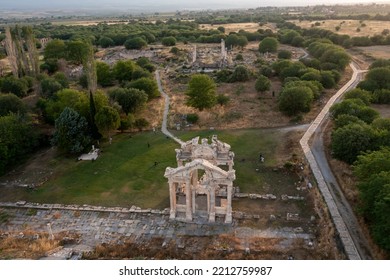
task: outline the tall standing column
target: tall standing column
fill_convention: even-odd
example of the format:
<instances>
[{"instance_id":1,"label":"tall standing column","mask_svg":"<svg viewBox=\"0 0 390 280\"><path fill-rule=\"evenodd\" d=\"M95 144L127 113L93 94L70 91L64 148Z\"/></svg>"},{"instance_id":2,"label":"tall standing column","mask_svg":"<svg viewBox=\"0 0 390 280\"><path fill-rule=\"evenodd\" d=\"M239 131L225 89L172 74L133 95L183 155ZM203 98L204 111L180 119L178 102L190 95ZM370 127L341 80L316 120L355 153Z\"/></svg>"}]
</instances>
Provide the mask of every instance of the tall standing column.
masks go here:
<instances>
[{"instance_id":1,"label":"tall standing column","mask_svg":"<svg viewBox=\"0 0 390 280\"><path fill-rule=\"evenodd\" d=\"M176 215L176 183L169 181L170 199L170 219L175 219Z\"/></svg>"},{"instance_id":2,"label":"tall standing column","mask_svg":"<svg viewBox=\"0 0 390 280\"><path fill-rule=\"evenodd\" d=\"M192 196L190 180L189 178L186 182L186 187L185 185L186 191L186 221L192 221L192 206L191 208L192 201L191 196Z\"/></svg>"},{"instance_id":3,"label":"tall standing column","mask_svg":"<svg viewBox=\"0 0 390 280\"><path fill-rule=\"evenodd\" d=\"M232 221L232 184L229 184L227 187L227 201L226 210L225 223L231 223Z\"/></svg>"},{"instance_id":4,"label":"tall standing column","mask_svg":"<svg viewBox=\"0 0 390 280\"><path fill-rule=\"evenodd\" d=\"M215 222L215 188L213 184L210 189L210 205L209 218L209 222Z\"/></svg>"}]
</instances>

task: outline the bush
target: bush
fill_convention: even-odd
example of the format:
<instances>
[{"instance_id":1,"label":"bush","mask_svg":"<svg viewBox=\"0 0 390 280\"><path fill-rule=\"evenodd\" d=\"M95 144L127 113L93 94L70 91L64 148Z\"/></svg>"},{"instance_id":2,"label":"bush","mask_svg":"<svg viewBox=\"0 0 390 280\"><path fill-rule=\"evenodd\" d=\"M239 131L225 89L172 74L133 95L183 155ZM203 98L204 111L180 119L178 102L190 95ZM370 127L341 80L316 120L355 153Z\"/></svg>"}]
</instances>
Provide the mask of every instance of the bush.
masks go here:
<instances>
[{"instance_id":1,"label":"bush","mask_svg":"<svg viewBox=\"0 0 390 280\"><path fill-rule=\"evenodd\" d=\"M176 38L172 36L168 36L170 37L166 37L161 40L163 41L161 41L164 46L175 46L176 44Z\"/></svg>"},{"instance_id":2,"label":"bush","mask_svg":"<svg viewBox=\"0 0 390 280\"><path fill-rule=\"evenodd\" d=\"M290 51L286 50L280 50L278 53L278 59L291 59L292 53Z\"/></svg>"},{"instance_id":3,"label":"bush","mask_svg":"<svg viewBox=\"0 0 390 280\"><path fill-rule=\"evenodd\" d=\"M223 94L218 94L217 97L217 104L218 104L222 106L227 105L230 100L231 99L227 96Z\"/></svg>"},{"instance_id":4,"label":"bush","mask_svg":"<svg viewBox=\"0 0 390 280\"><path fill-rule=\"evenodd\" d=\"M344 99L358 99L362 100L365 105L370 105L372 97L370 93L370 92L360 89L356 88L347 92L344 96Z\"/></svg>"},{"instance_id":5,"label":"bush","mask_svg":"<svg viewBox=\"0 0 390 280\"><path fill-rule=\"evenodd\" d=\"M195 114L188 114L186 118L187 122L192 123L190 124L194 124L198 122L199 118L199 116L198 115L194 113Z\"/></svg>"},{"instance_id":6,"label":"bush","mask_svg":"<svg viewBox=\"0 0 390 280\"><path fill-rule=\"evenodd\" d=\"M140 130L138 131L141 131L148 126L149 126L149 122L146 119L142 118L138 118L140 119L136 119L134 123L134 126Z\"/></svg>"},{"instance_id":7,"label":"bush","mask_svg":"<svg viewBox=\"0 0 390 280\"><path fill-rule=\"evenodd\" d=\"M237 60L242 61L243 59L243 58L242 54L237 54L235 58L235 60Z\"/></svg>"},{"instance_id":8,"label":"bush","mask_svg":"<svg viewBox=\"0 0 390 280\"><path fill-rule=\"evenodd\" d=\"M134 37L136 38L129 39L125 41L124 45L126 48L127 49L141 49L147 46L147 43L143 38L139 37Z\"/></svg>"},{"instance_id":9,"label":"bush","mask_svg":"<svg viewBox=\"0 0 390 280\"><path fill-rule=\"evenodd\" d=\"M380 90L375 90L372 96L372 99L373 103L382 104L390 104L390 90L388 89L382 89Z\"/></svg>"},{"instance_id":10,"label":"bush","mask_svg":"<svg viewBox=\"0 0 390 280\"><path fill-rule=\"evenodd\" d=\"M264 92L269 90L271 86L271 82L270 81L266 76L260 75L257 79L255 84L255 88L257 92Z\"/></svg>"},{"instance_id":11,"label":"bush","mask_svg":"<svg viewBox=\"0 0 390 280\"><path fill-rule=\"evenodd\" d=\"M248 81L250 77L250 74L248 69L243 65L238 65L235 69L232 75L231 76L230 82L241 82Z\"/></svg>"}]
</instances>

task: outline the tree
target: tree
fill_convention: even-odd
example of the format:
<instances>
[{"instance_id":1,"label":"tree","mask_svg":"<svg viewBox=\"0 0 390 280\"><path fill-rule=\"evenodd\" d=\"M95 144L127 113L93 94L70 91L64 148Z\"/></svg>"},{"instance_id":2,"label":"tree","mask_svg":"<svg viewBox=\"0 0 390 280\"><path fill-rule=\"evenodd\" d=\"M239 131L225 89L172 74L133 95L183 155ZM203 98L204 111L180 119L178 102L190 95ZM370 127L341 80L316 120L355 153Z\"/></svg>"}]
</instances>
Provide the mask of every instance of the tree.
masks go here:
<instances>
[{"instance_id":1,"label":"tree","mask_svg":"<svg viewBox=\"0 0 390 280\"><path fill-rule=\"evenodd\" d=\"M148 99L148 95L143 91L135 88L118 88L111 91L110 94L118 103L122 108L123 112L127 115L130 113L134 113L146 103Z\"/></svg>"},{"instance_id":2,"label":"tree","mask_svg":"<svg viewBox=\"0 0 390 280\"><path fill-rule=\"evenodd\" d=\"M141 49L147 46L147 42L141 37L134 37L136 38L132 38L125 41L124 45L126 48L127 49Z\"/></svg>"},{"instance_id":3,"label":"tree","mask_svg":"<svg viewBox=\"0 0 390 280\"><path fill-rule=\"evenodd\" d=\"M63 87L58 81L57 82L54 78L48 77L41 80L41 95L46 98L52 98L55 93L64 88Z\"/></svg>"},{"instance_id":4,"label":"tree","mask_svg":"<svg viewBox=\"0 0 390 280\"><path fill-rule=\"evenodd\" d=\"M2 174L13 165L19 163L22 158L25 158L26 154L30 153L37 145L37 136L29 123L24 119L17 115L13 114L8 114L10 115L0 117L0 174Z\"/></svg>"},{"instance_id":5,"label":"tree","mask_svg":"<svg viewBox=\"0 0 390 280\"><path fill-rule=\"evenodd\" d=\"M131 60L118 60L113 67L113 72L114 76L117 80L121 82L124 81L130 81L132 78L132 72L134 71L135 67L135 65L133 61Z\"/></svg>"},{"instance_id":6,"label":"tree","mask_svg":"<svg viewBox=\"0 0 390 280\"><path fill-rule=\"evenodd\" d=\"M374 239L382 248L390 252L390 223L388 218L388 214L390 210L390 156L390 152L389 148L383 148L377 151L361 154L358 158L354 165L354 174L358 177L359 181L358 185L360 201L360 209L366 219L370 225L370 229Z\"/></svg>"},{"instance_id":7,"label":"tree","mask_svg":"<svg viewBox=\"0 0 390 280\"><path fill-rule=\"evenodd\" d=\"M115 45L115 42L109 37L103 36L99 39L98 44L103 48L105 48L110 47Z\"/></svg>"},{"instance_id":8,"label":"tree","mask_svg":"<svg viewBox=\"0 0 390 280\"><path fill-rule=\"evenodd\" d=\"M291 59L292 53L290 51L286 50L280 50L278 53L278 59Z\"/></svg>"},{"instance_id":9,"label":"tree","mask_svg":"<svg viewBox=\"0 0 390 280\"><path fill-rule=\"evenodd\" d=\"M225 46L228 48L232 48L238 45L239 38L238 37L236 34L231 34L226 38L225 42Z\"/></svg>"},{"instance_id":10,"label":"tree","mask_svg":"<svg viewBox=\"0 0 390 280\"><path fill-rule=\"evenodd\" d=\"M68 107L66 107L55 122L55 132L52 140L52 144L57 147L64 152L73 154L78 153L84 150L91 140L88 134L88 124L85 118L81 116L74 110Z\"/></svg>"},{"instance_id":11,"label":"tree","mask_svg":"<svg viewBox=\"0 0 390 280\"><path fill-rule=\"evenodd\" d=\"M248 44L248 40L247 37L243 36L238 36L237 45L242 49Z\"/></svg>"},{"instance_id":12,"label":"tree","mask_svg":"<svg viewBox=\"0 0 390 280\"><path fill-rule=\"evenodd\" d=\"M11 77L6 77L2 79L0 84L1 86L1 92L6 93L12 93L19 97L24 97L27 95L28 89L28 85L27 81L23 79L16 78L13 76L9 76Z\"/></svg>"},{"instance_id":13,"label":"tree","mask_svg":"<svg viewBox=\"0 0 390 280\"><path fill-rule=\"evenodd\" d=\"M172 36L168 36L170 37L164 37L161 41L164 46L175 46L176 44L176 38Z\"/></svg>"},{"instance_id":14,"label":"tree","mask_svg":"<svg viewBox=\"0 0 390 280\"><path fill-rule=\"evenodd\" d=\"M267 77L263 75L259 75L259 76L256 81L255 86L256 91L259 92L264 92L269 90L271 86L271 82L270 81Z\"/></svg>"},{"instance_id":15,"label":"tree","mask_svg":"<svg viewBox=\"0 0 390 280\"><path fill-rule=\"evenodd\" d=\"M241 82L248 81L250 77L250 74L248 69L243 65L239 65L235 67L234 71L231 76L230 81L231 82Z\"/></svg>"},{"instance_id":16,"label":"tree","mask_svg":"<svg viewBox=\"0 0 390 280\"><path fill-rule=\"evenodd\" d=\"M103 62L97 61L96 63L97 83L103 87L105 87L113 85L114 80L114 76L112 71L109 65L108 64Z\"/></svg>"},{"instance_id":17,"label":"tree","mask_svg":"<svg viewBox=\"0 0 390 280\"><path fill-rule=\"evenodd\" d=\"M367 123L372 123L373 120L379 117L379 113L375 110L365 105L363 101L360 99L347 99L339 103L333 105L330 109L330 113L333 119L337 118L339 115L343 114L347 114L355 116Z\"/></svg>"},{"instance_id":18,"label":"tree","mask_svg":"<svg viewBox=\"0 0 390 280\"><path fill-rule=\"evenodd\" d=\"M279 109L286 114L291 116L302 112L306 112L310 111L311 103L313 100L313 95L312 90L308 87L287 87L282 90L279 97Z\"/></svg>"},{"instance_id":19,"label":"tree","mask_svg":"<svg viewBox=\"0 0 390 280\"><path fill-rule=\"evenodd\" d=\"M136 127L140 130L138 131L143 131L141 130L149 125L149 122L144 118L139 118L137 119L136 119L134 123L135 127Z\"/></svg>"},{"instance_id":20,"label":"tree","mask_svg":"<svg viewBox=\"0 0 390 280\"><path fill-rule=\"evenodd\" d=\"M262 53L270 52L273 53L277 51L278 46L278 42L275 38L271 37L266 37L260 42L259 47L259 52Z\"/></svg>"},{"instance_id":21,"label":"tree","mask_svg":"<svg viewBox=\"0 0 390 280\"><path fill-rule=\"evenodd\" d=\"M362 125L363 125L366 123L357 117L352 115L344 114L340 114L335 120L335 128L337 129L344 126L355 123Z\"/></svg>"},{"instance_id":22,"label":"tree","mask_svg":"<svg viewBox=\"0 0 390 280\"><path fill-rule=\"evenodd\" d=\"M144 91L147 95L149 100L159 96L160 94L158 88L157 82L155 80L148 78L141 78L127 84L126 87L129 88L133 88L138 89Z\"/></svg>"},{"instance_id":23,"label":"tree","mask_svg":"<svg viewBox=\"0 0 390 280\"><path fill-rule=\"evenodd\" d=\"M379 137L375 130L368 125L364 124L353 123L337 129L332 133L332 138L331 147L334 157L341 160L351 164L356 160L359 154L368 150L374 150L378 148L378 142Z\"/></svg>"},{"instance_id":24,"label":"tree","mask_svg":"<svg viewBox=\"0 0 390 280\"><path fill-rule=\"evenodd\" d=\"M0 117L10 115L8 114L24 115L26 112L26 107L22 100L15 95L13 94L0 94Z\"/></svg>"},{"instance_id":25,"label":"tree","mask_svg":"<svg viewBox=\"0 0 390 280\"><path fill-rule=\"evenodd\" d=\"M91 49L88 43L85 42L80 40L77 40L73 41L69 41L65 43L66 47L66 58L73 63L78 64L83 64L83 62L85 62L87 58L90 54Z\"/></svg>"},{"instance_id":26,"label":"tree","mask_svg":"<svg viewBox=\"0 0 390 280\"><path fill-rule=\"evenodd\" d=\"M66 46L64 40L54 39L47 43L44 49L44 57L45 61L49 60L50 59L55 59L57 60L61 58L66 58Z\"/></svg>"},{"instance_id":27,"label":"tree","mask_svg":"<svg viewBox=\"0 0 390 280\"><path fill-rule=\"evenodd\" d=\"M88 117L88 98L86 94L82 92L76 90L70 89L63 89L54 94L53 98L43 101L43 114L45 118L49 123L54 123L55 119L56 120L66 107L68 107L74 110L86 118Z\"/></svg>"},{"instance_id":28,"label":"tree","mask_svg":"<svg viewBox=\"0 0 390 280\"><path fill-rule=\"evenodd\" d=\"M327 71L321 71L320 76L321 74L321 78L320 81L324 88L328 89L332 88L336 86L336 80L335 76L338 72L335 70L337 72Z\"/></svg>"},{"instance_id":29,"label":"tree","mask_svg":"<svg viewBox=\"0 0 390 280\"><path fill-rule=\"evenodd\" d=\"M367 73L366 77L366 81L371 83L373 87L369 90L373 91L377 89L390 89L390 69L386 67L379 67L371 70Z\"/></svg>"},{"instance_id":30,"label":"tree","mask_svg":"<svg viewBox=\"0 0 390 280\"><path fill-rule=\"evenodd\" d=\"M357 88L354 89L349 91L344 95L344 99L358 99L362 100L365 105L370 105L372 97L371 93L367 91Z\"/></svg>"},{"instance_id":31,"label":"tree","mask_svg":"<svg viewBox=\"0 0 390 280\"><path fill-rule=\"evenodd\" d=\"M222 33L225 33L225 28L222 26L220 26L216 29L218 30Z\"/></svg>"},{"instance_id":32,"label":"tree","mask_svg":"<svg viewBox=\"0 0 390 280\"><path fill-rule=\"evenodd\" d=\"M91 92L90 91L89 98L89 117L88 122L92 138L96 140L98 140L102 138L102 136L98 129L96 125L95 119L96 111L96 106L94 98L94 94Z\"/></svg>"},{"instance_id":33,"label":"tree","mask_svg":"<svg viewBox=\"0 0 390 280\"><path fill-rule=\"evenodd\" d=\"M108 137L109 139L110 137L110 131L114 130L118 128L120 124L120 117L118 112L113 108L109 106L104 106L99 110L95 116L95 119L97 127L98 127L102 134L107 133Z\"/></svg>"},{"instance_id":34,"label":"tree","mask_svg":"<svg viewBox=\"0 0 390 280\"><path fill-rule=\"evenodd\" d=\"M189 80L188 88L186 92L187 98L187 105L198 109L201 111L213 107L216 103L216 86L213 80L208 76L204 74L197 74L192 76L190 82Z\"/></svg>"}]
</instances>

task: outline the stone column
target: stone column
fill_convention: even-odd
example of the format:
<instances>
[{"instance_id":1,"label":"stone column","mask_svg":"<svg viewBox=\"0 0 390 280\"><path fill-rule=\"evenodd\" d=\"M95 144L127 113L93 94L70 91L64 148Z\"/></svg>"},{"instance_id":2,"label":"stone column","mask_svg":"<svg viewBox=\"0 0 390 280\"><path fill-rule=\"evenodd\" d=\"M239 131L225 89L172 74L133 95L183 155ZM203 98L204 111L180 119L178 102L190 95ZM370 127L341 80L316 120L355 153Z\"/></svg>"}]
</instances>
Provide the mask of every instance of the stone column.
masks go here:
<instances>
[{"instance_id":1,"label":"stone column","mask_svg":"<svg viewBox=\"0 0 390 280\"><path fill-rule=\"evenodd\" d=\"M191 195L192 194L191 189L190 179L187 179L186 182L186 187L185 185L186 191L186 221L192 221L192 211L191 206L192 202Z\"/></svg>"},{"instance_id":2,"label":"stone column","mask_svg":"<svg viewBox=\"0 0 390 280\"><path fill-rule=\"evenodd\" d=\"M170 180L169 181L170 200L170 219L175 219L176 213L176 183L175 183Z\"/></svg>"},{"instance_id":3,"label":"stone column","mask_svg":"<svg viewBox=\"0 0 390 280\"><path fill-rule=\"evenodd\" d=\"M225 223L231 223L232 221L232 187L233 189L232 184L229 184L227 187L227 203L226 210Z\"/></svg>"},{"instance_id":4,"label":"stone column","mask_svg":"<svg viewBox=\"0 0 390 280\"><path fill-rule=\"evenodd\" d=\"M215 187L213 184L210 189L210 201L209 218L209 222L215 222Z\"/></svg>"}]
</instances>

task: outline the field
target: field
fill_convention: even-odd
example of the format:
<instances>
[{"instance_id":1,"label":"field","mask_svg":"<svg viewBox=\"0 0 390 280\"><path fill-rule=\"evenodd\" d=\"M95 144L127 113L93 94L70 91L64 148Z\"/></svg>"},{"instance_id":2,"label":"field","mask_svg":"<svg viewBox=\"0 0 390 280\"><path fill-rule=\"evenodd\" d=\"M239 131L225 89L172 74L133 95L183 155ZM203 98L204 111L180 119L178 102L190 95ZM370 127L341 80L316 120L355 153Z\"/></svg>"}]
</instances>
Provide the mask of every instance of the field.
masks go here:
<instances>
[{"instance_id":1,"label":"field","mask_svg":"<svg viewBox=\"0 0 390 280\"><path fill-rule=\"evenodd\" d=\"M371 36L381 34L384 29L390 29L390 21L365 21L361 22L358 20L327 20L325 21L318 21L320 25L315 27L329 30L339 34L344 34L348 35L352 37L359 36ZM317 21L302 21L294 20L290 21L297 25L303 28L311 28ZM339 32L335 29L338 25L340 27ZM357 31L359 27L360 31Z\"/></svg>"},{"instance_id":2,"label":"field","mask_svg":"<svg viewBox=\"0 0 390 280\"><path fill-rule=\"evenodd\" d=\"M258 30L259 29L270 29L274 31L275 31L276 27L272 23L268 23L261 26L257 23L231 23L227 24L202 24L200 25L200 29L204 29L208 30L212 29L216 29L221 26L225 28L225 33L228 34L231 32L237 32L240 30L244 30L248 32L254 32Z\"/></svg>"},{"instance_id":3,"label":"field","mask_svg":"<svg viewBox=\"0 0 390 280\"><path fill-rule=\"evenodd\" d=\"M169 206L169 194L167 186L167 181L163 176L166 167L176 167L174 148L179 148L176 143L159 133L146 132L134 135L130 138L128 134L120 134L115 137L112 145L105 144L102 148L102 155L95 161L77 161L73 158L64 158L58 155L51 158L39 157L31 160L40 167L40 171L26 168L34 163L29 162L25 166L25 175L21 170L13 172L0 178L0 183L7 185L13 180L20 180L24 177L38 173L43 173L44 168L50 175L48 181L35 190L12 187L1 187L1 201L10 201L25 200L33 202L76 204L86 204L112 206L128 206L135 205L145 208L155 208L162 209ZM292 136L287 132L275 130L236 130L234 131L220 131L182 132L178 134L181 139L188 140L197 135L206 137L217 134L221 140L230 143L236 155L235 162L235 167L237 174L235 185L240 187L242 192L271 193L277 195L286 193L290 195L288 189L294 191L293 185L296 178L281 172L272 171L290 157ZM258 159L259 152L263 154L266 159L265 163L259 164ZM273 188L277 184L279 188Z\"/></svg>"},{"instance_id":4,"label":"field","mask_svg":"<svg viewBox=\"0 0 390 280\"><path fill-rule=\"evenodd\" d=\"M355 48L364 54L375 59L390 59L390 46L370 46L366 47L357 47Z\"/></svg>"}]
</instances>

